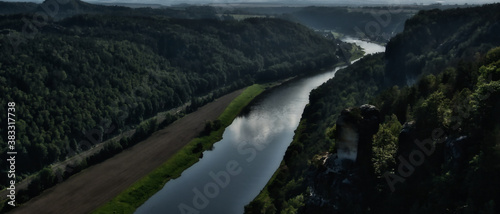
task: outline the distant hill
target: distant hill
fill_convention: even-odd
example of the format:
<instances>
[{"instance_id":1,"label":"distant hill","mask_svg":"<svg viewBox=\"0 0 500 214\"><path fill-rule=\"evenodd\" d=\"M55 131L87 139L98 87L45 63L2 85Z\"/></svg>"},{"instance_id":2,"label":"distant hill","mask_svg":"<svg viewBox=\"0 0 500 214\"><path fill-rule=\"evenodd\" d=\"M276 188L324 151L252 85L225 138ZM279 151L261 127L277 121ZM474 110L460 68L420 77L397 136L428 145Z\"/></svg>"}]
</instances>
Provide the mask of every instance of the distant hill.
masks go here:
<instances>
[{"instance_id":1,"label":"distant hill","mask_svg":"<svg viewBox=\"0 0 500 214\"><path fill-rule=\"evenodd\" d=\"M231 14L266 15L277 17L287 20L300 23L316 30L325 31L333 31L338 34L341 34L373 41L381 43L386 43L394 36L403 31L406 20L418 13L419 10L445 9L471 7L468 5L444 5L440 4L420 5L416 5L398 4L402 2L394 2L385 5L381 4L374 4L370 6L353 6L357 4L350 1L351 6L337 6L317 4L322 6L289 7L285 6L265 6L257 7L250 4L243 6L238 6L233 8L221 6L220 9L222 13ZM357 2L362 5L364 2Z\"/></svg>"},{"instance_id":2,"label":"distant hill","mask_svg":"<svg viewBox=\"0 0 500 214\"><path fill-rule=\"evenodd\" d=\"M114 3L100 2L90 2L93 4L108 6L120 6L132 8L151 8L156 9L161 8L165 8L166 6L160 4L156 4L138 3L122 3L118 2Z\"/></svg>"}]
</instances>

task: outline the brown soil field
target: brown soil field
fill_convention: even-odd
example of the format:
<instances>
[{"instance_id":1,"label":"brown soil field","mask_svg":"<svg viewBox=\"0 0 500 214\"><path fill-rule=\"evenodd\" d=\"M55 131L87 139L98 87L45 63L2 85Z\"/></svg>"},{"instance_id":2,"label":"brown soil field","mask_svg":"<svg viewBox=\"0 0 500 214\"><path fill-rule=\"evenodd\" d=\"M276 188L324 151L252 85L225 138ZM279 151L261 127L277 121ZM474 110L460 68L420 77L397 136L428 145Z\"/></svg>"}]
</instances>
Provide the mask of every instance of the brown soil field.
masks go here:
<instances>
[{"instance_id":1,"label":"brown soil field","mask_svg":"<svg viewBox=\"0 0 500 214\"><path fill-rule=\"evenodd\" d=\"M63 214L74 213L88 213L109 201L130 186L135 182L155 169L170 158L180 149L197 136L203 130L206 121L217 119L231 102L235 98L243 92L243 90L238 90L222 97L202 107L195 112L189 114L163 129L156 132L150 137L134 146L101 163L88 168L65 181L45 191L40 195L36 197L19 207L11 211L11 213L59 213Z\"/></svg>"}]
</instances>

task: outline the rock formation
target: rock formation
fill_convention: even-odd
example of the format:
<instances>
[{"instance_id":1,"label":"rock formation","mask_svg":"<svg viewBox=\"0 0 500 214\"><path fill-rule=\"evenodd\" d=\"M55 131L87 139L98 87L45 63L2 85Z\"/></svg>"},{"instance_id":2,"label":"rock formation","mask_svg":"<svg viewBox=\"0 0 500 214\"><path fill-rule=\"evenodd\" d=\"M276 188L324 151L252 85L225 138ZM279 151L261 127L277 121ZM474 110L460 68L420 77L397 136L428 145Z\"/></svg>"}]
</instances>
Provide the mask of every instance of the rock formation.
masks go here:
<instances>
[{"instance_id":1,"label":"rock formation","mask_svg":"<svg viewBox=\"0 0 500 214\"><path fill-rule=\"evenodd\" d=\"M313 196L307 205L313 210L323 212L335 212L345 210L352 210L351 206L355 207L363 202L363 195L368 192L373 180L373 167L371 162L372 150L372 139L374 134L377 133L381 119L380 112L375 106L369 105L363 105L359 107L350 108L343 110L337 120L336 127L335 142L337 153L327 155L323 156L323 166L319 167L314 171L310 173L309 182Z\"/></svg>"}]
</instances>

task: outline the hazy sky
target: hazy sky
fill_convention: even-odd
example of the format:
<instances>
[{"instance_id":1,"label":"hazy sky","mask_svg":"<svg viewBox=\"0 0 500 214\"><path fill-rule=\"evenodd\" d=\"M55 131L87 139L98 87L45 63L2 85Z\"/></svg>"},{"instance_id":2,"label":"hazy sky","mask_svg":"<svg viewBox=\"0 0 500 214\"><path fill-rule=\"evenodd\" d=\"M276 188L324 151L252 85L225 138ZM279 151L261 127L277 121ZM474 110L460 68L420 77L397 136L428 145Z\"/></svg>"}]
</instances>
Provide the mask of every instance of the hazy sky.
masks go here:
<instances>
[{"instance_id":1,"label":"hazy sky","mask_svg":"<svg viewBox=\"0 0 500 214\"><path fill-rule=\"evenodd\" d=\"M473 4L481 4L486 3L499 2L500 0L435 0L88 0L86 1L115 2L156 2L161 3L166 5L182 3L187 3L196 4L203 3L201 4L214 3L230 4L233 3L275 3L298 4L312 4L310 5L319 4L357 4L355 3L364 4L410 4L417 3L430 4L434 3L451 4L466 4L464 3Z\"/></svg>"},{"instance_id":2,"label":"hazy sky","mask_svg":"<svg viewBox=\"0 0 500 214\"><path fill-rule=\"evenodd\" d=\"M336 4L361 4L365 5L376 4L415 4L413 3L422 4L430 4L434 3L451 4L480 4L489 3L500 2L500 0L82 0L88 2L105 2L114 3L118 2L131 3L151 3L167 5L186 3L191 4L223 4L246 3L283 3L287 5L292 5L296 4L301 5L313 5ZM0 0L1 1L20 1L43 2L43 0Z\"/></svg>"}]
</instances>

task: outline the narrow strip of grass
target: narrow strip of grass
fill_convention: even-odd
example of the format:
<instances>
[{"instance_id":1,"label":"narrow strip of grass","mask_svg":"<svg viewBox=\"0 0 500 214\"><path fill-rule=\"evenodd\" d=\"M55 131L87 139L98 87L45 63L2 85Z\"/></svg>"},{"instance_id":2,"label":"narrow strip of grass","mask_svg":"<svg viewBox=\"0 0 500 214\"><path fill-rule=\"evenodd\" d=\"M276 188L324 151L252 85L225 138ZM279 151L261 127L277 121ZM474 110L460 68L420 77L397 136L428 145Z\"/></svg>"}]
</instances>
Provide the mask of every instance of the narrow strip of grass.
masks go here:
<instances>
[{"instance_id":1,"label":"narrow strip of grass","mask_svg":"<svg viewBox=\"0 0 500 214\"><path fill-rule=\"evenodd\" d=\"M222 127L215 131L213 131L207 136L196 138L191 141L171 158L159 167L149 174L141 179L125 190L109 202L94 211L93 213L132 213L141 205L157 192L162 189L165 183L172 179L179 177L183 171L197 162L202 152L212 148L213 144L221 140L224 131L238 115L254 98L265 90L265 86L256 84L245 89L237 98L236 97L218 118L221 121ZM203 151L194 152L199 144L203 146Z\"/></svg>"}]
</instances>

